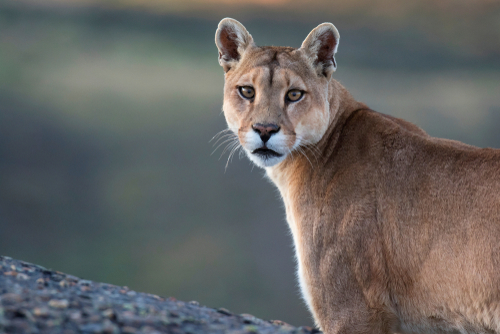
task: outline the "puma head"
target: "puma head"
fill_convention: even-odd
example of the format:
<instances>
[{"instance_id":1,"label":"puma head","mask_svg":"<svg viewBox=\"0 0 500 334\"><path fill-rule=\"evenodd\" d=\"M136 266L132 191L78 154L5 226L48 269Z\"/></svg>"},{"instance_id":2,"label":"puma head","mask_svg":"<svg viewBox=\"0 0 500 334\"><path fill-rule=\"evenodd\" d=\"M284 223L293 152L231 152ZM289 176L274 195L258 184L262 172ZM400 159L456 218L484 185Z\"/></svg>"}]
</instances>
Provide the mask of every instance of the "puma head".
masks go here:
<instances>
[{"instance_id":1,"label":"puma head","mask_svg":"<svg viewBox=\"0 0 500 334\"><path fill-rule=\"evenodd\" d=\"M314 145L322 138L331 122L328 85L330 79L337 66L334 58L339 42L339 33L332 23L323 23L311 31L299 48L266 46L260 47L255 45L252 37L242 24L233 19L225 18L219 24L215 38L219 53L219 62L225 73L225 80L223 109L229 129L237 135L240 143L250 160L260 167L270 167L279 164L289 155L305 146Z\"/></svg>"}]
</instances>

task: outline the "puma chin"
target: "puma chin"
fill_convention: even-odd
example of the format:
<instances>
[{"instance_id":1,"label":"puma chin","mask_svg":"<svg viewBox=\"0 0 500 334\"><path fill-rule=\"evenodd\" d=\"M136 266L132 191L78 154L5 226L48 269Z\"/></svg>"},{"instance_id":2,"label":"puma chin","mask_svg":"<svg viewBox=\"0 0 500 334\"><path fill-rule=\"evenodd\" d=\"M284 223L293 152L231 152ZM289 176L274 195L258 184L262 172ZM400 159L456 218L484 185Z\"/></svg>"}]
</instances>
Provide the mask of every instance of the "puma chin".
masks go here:
<instances>
[{"instance_id":1,"label":"puma chin","mask_svg":"<svg viewBox=\"0 0 500 334\"><path fill-rule=\"evenodd\" d=\"M290 149L284 145L284 138L279 138L282 136L276 135L267 142L263 143L259 136L255 133L249 130L245 135L245 140L239 142L244 142L243 147L249 159L259 167L271 167L283 161L286 157Z\"/></svg>"},{"instance_id":2,"label":"puma chin","mask_svg":"<svg viewBox=\"0 0 500 334\"><path fill-rule=\"evenodd\" d=\"M290 138L287 138L286 136L279 132L272 136L265 142L262 139L262 135L252 129L252 130L245 133L240 140L242 146L250 160L256 165L263 168L275 166L285 160L288 155L293 153L300 145L300 141L295 135L295 141L294 139L290 146Z\"/></svg>"}]
</instances>

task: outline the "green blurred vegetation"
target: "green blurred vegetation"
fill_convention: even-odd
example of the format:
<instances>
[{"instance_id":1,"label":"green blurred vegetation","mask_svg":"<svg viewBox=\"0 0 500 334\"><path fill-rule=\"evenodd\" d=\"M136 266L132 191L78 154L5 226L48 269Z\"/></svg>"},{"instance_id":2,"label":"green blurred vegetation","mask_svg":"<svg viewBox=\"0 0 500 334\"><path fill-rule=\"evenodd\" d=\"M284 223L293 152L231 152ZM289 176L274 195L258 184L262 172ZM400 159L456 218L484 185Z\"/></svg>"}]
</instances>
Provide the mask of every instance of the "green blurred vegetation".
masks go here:
<instances>
[{"instance_id":1,"label":"green blurred vegetation","mask_svg":"<svg viewBox=\"0 0 500 334\"><path fill-rule=\"evenodd\" d=\"M297 12L289 18L267 9L228 13L228 7L221 8L220 15L189 15L96 7L35 7L12 2L0 3L0 253L86 278L130 287L134 289L187 300L195 300L212 307L225 307L240 313L250 313L266 319L277 318L298 326L312 323L300 300L295 281L292 247L278 193L246 159L234 159L225 172L227 153L219 160L222 148L210 156L214 148L209 140L226 125L221 113L223 76L213 39L219 18L229 15L241 20L259 44L299 46L310 30L323 21L330 20L340 29L339 69L335 75L356 97L374 109L413 121L433 135L461 140L473 145L500 147L500 85L499 46L489 39L485 25L498 32L498 8L490 9L487 19L467 14L447 16L438 12L386 16L369 15L363 5L335 14L307 11L302 19ZM475 46L466 49L455 32L464 28ZM424 16L429 22L417 21Z\"/></svg>"}]
</instances>

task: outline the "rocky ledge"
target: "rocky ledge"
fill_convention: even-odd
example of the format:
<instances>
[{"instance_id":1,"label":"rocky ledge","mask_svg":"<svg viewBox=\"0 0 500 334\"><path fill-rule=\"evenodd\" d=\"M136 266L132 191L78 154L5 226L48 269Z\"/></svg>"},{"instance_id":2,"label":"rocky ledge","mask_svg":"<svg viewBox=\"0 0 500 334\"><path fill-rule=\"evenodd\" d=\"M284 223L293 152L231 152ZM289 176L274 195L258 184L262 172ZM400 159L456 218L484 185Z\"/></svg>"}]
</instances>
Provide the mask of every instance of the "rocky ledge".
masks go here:
<instances>
[{"instance_id":1,"label":"rocky ledge","mask_svg":"<svg viewBox=\"0 0 500 334\"><path fill-rule=\"evenodd\" d=\"M160 333L284 333L319 333L314 329L307 327L294 327L280 321L265 321L248 314L233 314L225 309L214 309L202 306L195 302L184 302L151 294L133 291L125 287L85 280L60 272L46 269L40 266L0 256L0 333L62 333L66 334L77 333L143 333L147 334Z\"/></svg>"}]
</instances>

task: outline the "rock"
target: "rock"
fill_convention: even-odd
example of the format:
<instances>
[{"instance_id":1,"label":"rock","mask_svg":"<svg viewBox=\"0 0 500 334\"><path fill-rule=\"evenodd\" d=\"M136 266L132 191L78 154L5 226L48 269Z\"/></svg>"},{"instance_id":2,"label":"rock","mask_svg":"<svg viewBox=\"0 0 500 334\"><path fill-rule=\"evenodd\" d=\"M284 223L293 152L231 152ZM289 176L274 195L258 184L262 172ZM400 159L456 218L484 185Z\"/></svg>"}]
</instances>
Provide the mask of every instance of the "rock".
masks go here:
<instances>
[{"instance_id":1,"label":"rock","mask_svg":"<svg viewBox=\"0 0 500 334\"><path fill-rule=\"evenodd\" d=\"M47 317L49 314L49 310L45 307L37 307L33 309L33 313L35 316L42 317Z\"/></svg>"},{"instance_id":2,"label":"rock","mask_svg":"<svg viewBox=\"0 0 500 334\"><path fill-rule=\"evenodd\" d=\"M6 257L0 257L0 333L18 334L31 333L86 333L90 334L99 333L107 334L132 333L156 334L165 333L191 334L208 333L239 333L243 334L256 333L271 334L269 333L298 334L318 333L314 329L303 327L297 328L280 321L269 322L257 318L249 314L236 315L224 308L214 309L200 306L198 302L181 302L172 297L166 298L150 294L133 291L126 287L122 287L80 279L76 277Z\"/></svg>"},{"instance_id":3,"label":"rock","mask_svg":"<svg viewBox=\"0 0 500 334\"><path fill-rule=\"evenodd\" d=\"M2 304L7 305L16 304L22 302L23 300L22 296L18 294L14 293L4 293L0 298Z\"/></svg>"},{"instance_id":4,"label":"rock","mask_svg":"<svg viewBox=\"0 0 500 334\"><path fill-rule=\"evenodd\" d=\"M230 311L224 308L218 308L217 311L218 312L222 314L230 316L233 315Z\"/></svg>"},{"instance_id":5,"label":"rock","mask_svg":"<svg viewBox=\"0 0 500 334\"><path fill-rule=\"evenodd\" d=\"M57 300L53 299L48 302L48 305L54 308L67 308L69 304L68 300Z\"/></svg>"}]
</instances>

